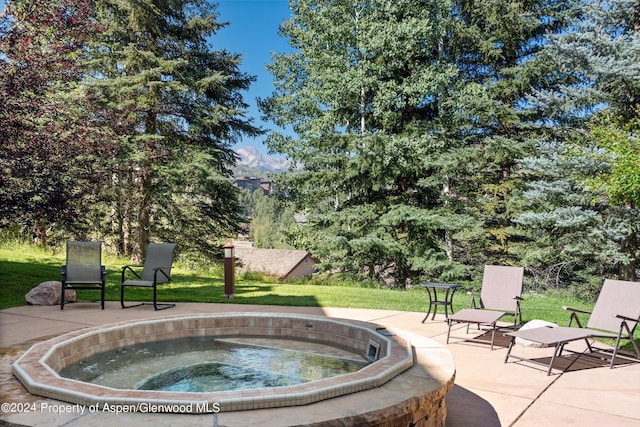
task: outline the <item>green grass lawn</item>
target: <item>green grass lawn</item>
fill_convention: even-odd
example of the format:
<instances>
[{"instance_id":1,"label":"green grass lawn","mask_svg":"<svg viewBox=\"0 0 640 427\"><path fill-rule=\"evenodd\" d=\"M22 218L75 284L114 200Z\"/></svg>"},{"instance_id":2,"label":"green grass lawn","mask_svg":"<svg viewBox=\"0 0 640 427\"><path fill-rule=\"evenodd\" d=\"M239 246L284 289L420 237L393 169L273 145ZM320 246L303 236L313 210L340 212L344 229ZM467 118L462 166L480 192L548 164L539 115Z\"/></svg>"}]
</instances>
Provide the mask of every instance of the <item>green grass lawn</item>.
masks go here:
<instances>
[{"instance_id":1,"label":"green grass lawn","mask_svg":"<svg viewBox=\"0 0 640 427\"><path fill-rule=\"evenodd\" d=\"M158 301L252 304L323 307L341 307L426 312L429 298L421 287L405 290L380 289L340 283L333 283L328 285L310 284L306 282L284 283L255 274L237 276L234 299L228 299L224 293L224 280L221 265L215 264L204 268L189 262L176 261L173 267L171 283L162 286L158 292ZM32 245L15 243L0 244L0 281L2 288L0 295L0 309L25 305L25 293L43 281L60 280L60 270L65 261L64 249L53 250L40 248ZM523 320L541 319L565 326L569 319L569 312L562 310L563 305L590 310L594 303L569 297L567 293L556 291L543 294L525 292L522 306ZM128 264L126 260L103 254L103 262L107 269L106 300L118 301L122 266ZM151 301L150 289L129 288L126 295L128 301ZM454 311L469 307L472 298L463 290L459 290L454 297ZM97 292L78 290L78 299L95 299ZM640 338L640 327L635 335Z\"/></svg>"},{"instance_id":2,"label":"green grass lawn","mask_svg":"<svg viewBox=\"0 0 640 427\"><path fill-rule=\"evenodd\" d=\"M258 275L237 275L234 299L230 300L224 294L223 270L219 264L206 268L176 261L172 274L172 282L161 287L158 293L159 301L255 304L301 306L365 308L425 312L429 303L425 290L418 286L410 290L383 289L336 283L329 285L310 284L306 282L280 282ZM52 250L25 244L0 244L0 278L3 290L0 296L0 309L24 305L26 293L41 282L49 280L60 280L60 269L65 261L64 249ZM524 295L523 312L524 320L541 319L564 325L568 320L568 313L561 309L564 304L588 309L591 304L568 297L560 293L543 295L530 293ZM102 257L107 269L107 282L106 299L113 301L118 300L122 266L129 261L106 255ZM131 288L127 290L127 300L149 300L150 290ZM455 294L454 311L470 306L470 297L464 290ZM95 292L87 291L78 291L80 299L95 298Z\"/></svg>"}]
</instances>

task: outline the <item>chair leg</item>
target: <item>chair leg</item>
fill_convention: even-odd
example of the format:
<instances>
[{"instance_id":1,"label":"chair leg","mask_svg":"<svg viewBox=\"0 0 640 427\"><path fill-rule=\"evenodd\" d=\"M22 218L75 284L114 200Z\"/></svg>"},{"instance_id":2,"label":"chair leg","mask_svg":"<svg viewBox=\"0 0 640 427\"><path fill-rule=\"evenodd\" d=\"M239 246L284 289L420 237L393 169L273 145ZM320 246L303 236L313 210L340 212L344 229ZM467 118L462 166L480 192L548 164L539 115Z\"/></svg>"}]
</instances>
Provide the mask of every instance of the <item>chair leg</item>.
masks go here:
<instances>
[{"instance_id":1,"label":"chair leg","mask_svg":"<svg viewBox=\"0 0 640 427\"><path fill-rule=\"evenodd\" d=\"M617 354L624 329L626 329L629 340L630 340L636 355L636 358L640 359L640 351L636 343L632 333L626 322L622 322L620 328L618 335L616 339L615 347L611 359L609 368L612 369L614 365L615 358Z\"/></svg>"},{"instance_id":2,"label":"chair leg","mask_svg":"<svg viewBox=\"0 0 640 427\"><path fill-rule=\"evenodd\" d=\"M615 347L612 354L610 363L609 368L612 369L614 365L615 359L619 346L620 340L620 336L618 336L616 340Z\"/></svg>"},{"instance_id":3,"label":"chair leg","mask_svg":"<svg viewBox=\"0 0 640 427\"><path fill-rule=\"evenodd\" d=\"M157 285L153 285L153 304L154 308L156 311L166 309L173 307L177 304L171 303L158 303L157 300Z\"/></svg>"},{"instance_id":4,"label":"chair leg","mask_svg":"<svg viewBox=\"0 0 640 427\"><path fill-rule=\"evenodd\" d=\"M508 348L505 358L504 363L507 363L508 360L515 341L515 337L511 337Z\"/></svg>"},{"instance_id":5,"label":"chair leg","mask_svg":"<svg viewBox=\"0 0 640 427\"><path fill-rule=\"evenodd\" d=\"M130 305L125 305L124 300L124 289L127 287L121 285L120 299L121 305L121 306L123 309L135 307L143 305L146 305L143 303L136 304Z\"/></svg>"},{"instance_id":6,"label":"chair leg","mask_svg":"<svg viewBox=\"0 0 640 427\"><path fill-rule=\"evenodd\" d=\"M551 373L556 356L559 355L559 351L561 353L564 346L564 343L557 343L554 349L554 352L548 368L547 375L548 377Z\"/></svg>"},{"instance_id":7,"label":"chair leg","mask_svg":"<svg viewBox=\"0 0 640 427\"><path fill-rule=\"evenodd\" d=\"M585 338L585 342L590 352L593 353L594 351L592 347L590 342L589 342L588 338Z\"/></svg>"},{"instance_id":8,"label":"chair leg","mask_svg":"<svg viewBox=\"0 0 640 427\"><path fill-rule=\"evenodd\" d=\"M141 306L144 305L146 304L144 303L142 303L130 305L126 306L124 302L124 289L127 287L121 285L121 296L120 298L121 306L123 309Z\"/></svg>"},{"instance_id":9,"label":"chair leg","mask_svg":"<svg viewBox=\"0 0 640 427\"><path fill-rule=\"evenodd\" d=\"M633 347L636 354L636 358L639 359L640 359L640 350L634 338L633 339L633 334L631 334L631 331L630 331L627 326L627 330Z\"/></svg>"},{"instance_id":10,"label":"chair leg","mask_svg":"<svg viewBox=\"0 0 640 427\"><path fill-rule=\"evenodd\" d=\"M165 309L175 307L176 303L157 303L157 288L154 284L153 289L153 302L144 302L136 304L130 305L125 305L124 298L124 289L127 287L121 285L121 289L120 296L121 307L124 309L128 308L141 306L146 305L152 305L156 311Z\"/></svg>"},{"instance_id":11,"label":"chair leg","mask_svg":"<svg viewBox=\"0 0 640 427\"><path fill-rule=\"evenodd\" d=\"M154 283L153 288L153 302L154 310L158 311L157 300L157 287Z\"/></svg>"},{"instance_id":12,"label":"chair leg","mask_svg":"<svg viewBox=\"0 0 640 427\"><path fill-rule=\"evenodd\" d=\"M494 347L494 340L496 328L496 326L495 322L491 325L492 327L491 345L491 351L493 351Z\"/></svg>"}]
</instances>

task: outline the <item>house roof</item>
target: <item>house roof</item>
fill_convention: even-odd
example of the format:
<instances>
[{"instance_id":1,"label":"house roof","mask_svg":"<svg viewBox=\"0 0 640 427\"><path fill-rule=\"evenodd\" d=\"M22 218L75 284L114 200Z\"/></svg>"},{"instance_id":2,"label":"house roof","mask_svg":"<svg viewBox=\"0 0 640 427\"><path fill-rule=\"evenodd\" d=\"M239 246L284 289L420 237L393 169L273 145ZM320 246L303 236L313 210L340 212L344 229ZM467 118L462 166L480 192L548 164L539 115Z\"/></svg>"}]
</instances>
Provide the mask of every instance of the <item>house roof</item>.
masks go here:
<instances>
[{"instance_id":1,"label":"house roof","mask_svg":"<svg viewBox=\"0 0 640 427\"><path fill-rule=\"evenodd\" d=\"M289 250L269 249L255 248L246 242L234 242L235 250L235 257L240 262L242 270L268 274L281 279L285 278L301 263L308 257L315 263L317 261L312 258L308 251L298 250Z\"/></svg>"}]
</instances>

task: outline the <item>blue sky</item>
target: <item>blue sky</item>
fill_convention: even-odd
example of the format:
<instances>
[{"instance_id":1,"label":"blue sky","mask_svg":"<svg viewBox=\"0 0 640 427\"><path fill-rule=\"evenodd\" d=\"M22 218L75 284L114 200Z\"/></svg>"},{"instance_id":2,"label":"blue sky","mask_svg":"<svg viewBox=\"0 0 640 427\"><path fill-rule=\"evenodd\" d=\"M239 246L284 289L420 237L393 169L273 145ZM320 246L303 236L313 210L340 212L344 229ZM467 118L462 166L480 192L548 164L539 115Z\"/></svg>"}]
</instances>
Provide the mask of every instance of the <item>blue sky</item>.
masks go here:
<instances>
[{"instance_id":1,"label":"blue sky","mask_svg":"<svg viewBox=\"0 0 640 427\"><path fill-rule=\"evenodd\" d=\"M217 49L226 49L230 52L242 54L243 61L240 70L257 78L248 91L243 94L245 102L250 105L246 115L254 118L254 123L259 126L271 129L274 125L262 122L256 103L256 97L268 97L272 91L271 76L265 68L265 64L270 63L271 52L289 52L290 48L286 41L278 35L278 27L290 14L288 0L212 0L210 2L218 5L219 18L220 22L230 22L227 26L223 28L211 40L212 48ZM246 138L234 146L235 149L246 146L253 146L266 153L266 148L263 143L267 135L256 138ZM0 0L0 11L4 10L5 0Z\"/></svg>"},{"instance_id":2,"label":"blue sky","mask_svg":"<svg viewBox=\"0 0 640 427\"><path fill-rule=\"evenodd\" d=\"M228 21L229 25L221 30L212 40L213 49L225 48L231 52L242 54L243 62L240 68L244 72L257 77L257 81L253 83L249 91L244 94L245 101L250 104L248 115L254 118L256 124L271 129L274 125L262 122L256 104L256 97L268 97L273 90L271 77L264 65L271 62L271 52L289 52L290 48L285 39L278 36L278 27L290 14L288 0L217 0L220 21ZM266 148L262 143L267 135L255 139L247 138L234 147L253 146L266 153Z\"/></svg>"}]
</instances>

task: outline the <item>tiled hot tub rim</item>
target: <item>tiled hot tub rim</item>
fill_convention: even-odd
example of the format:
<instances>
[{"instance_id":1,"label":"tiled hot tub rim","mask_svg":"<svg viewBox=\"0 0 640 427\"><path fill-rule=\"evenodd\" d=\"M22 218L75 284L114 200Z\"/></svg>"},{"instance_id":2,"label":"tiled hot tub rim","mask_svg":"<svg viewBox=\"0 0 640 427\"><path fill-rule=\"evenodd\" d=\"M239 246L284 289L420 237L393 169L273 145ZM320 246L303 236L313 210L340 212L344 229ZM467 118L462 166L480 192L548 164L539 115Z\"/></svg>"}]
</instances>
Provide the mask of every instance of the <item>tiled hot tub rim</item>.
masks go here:
<instances>
[{"instance_id":1,"label":"tiled hot tub rim","mask_svg":"<svg viewBox=\"0 0 640 427\"><path fill-rule=\"evenodd\" d=\"M173 405L177 404L192 408L192 412L200 412L195 405L186 404L200 402L217 403L223 411L270 408L285 406L303 405L380 386L412 366L413 358L410 343L397 336L386 337L378 332L375 324L333 319L316 316L272 313L241 313L207 314L169 317L131 322L121 322L72 332L35 345L13 364L14 374L31 393L79 404L122 404L135 405L141 403ZM108 331L126 334L125 328L146 327L155 328L159 323L170 325L175 337L184 336L184 325L191 321L214 321L219 319L234 319L246 322L269 319L315 322L323 325L345 327L368 334L369 339L375 339L383 351L378 360L357 372L295 386L267 389L257 395L235 391L208 393L178 393L115 389L86 383L60 377L56 370L49 365L49 359L57 358L58 351L64 349L63 353L73 350L69 345ZM262 336L299 339L300 328L291 335L259 335ZM242 336L252 335L239 333L217 337ZM318 333L314 330L313 336L331 336L323 332ZM58 359L55 364L65 366L66 361ZM146 341L157 341L150 334ZM318 342L334 344L330 341L314 340ZM97 349L94 353L100 352L100 345L94 345ZM196 327L190 334L200 330ZM121 342L124 338L111 342Z\"/></svg>"}]
</instances>

